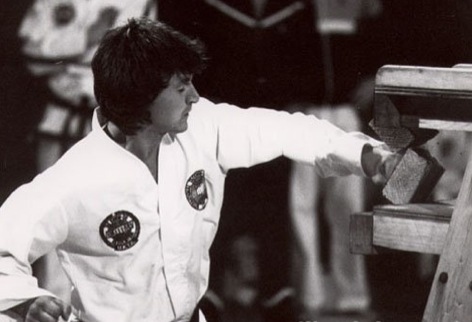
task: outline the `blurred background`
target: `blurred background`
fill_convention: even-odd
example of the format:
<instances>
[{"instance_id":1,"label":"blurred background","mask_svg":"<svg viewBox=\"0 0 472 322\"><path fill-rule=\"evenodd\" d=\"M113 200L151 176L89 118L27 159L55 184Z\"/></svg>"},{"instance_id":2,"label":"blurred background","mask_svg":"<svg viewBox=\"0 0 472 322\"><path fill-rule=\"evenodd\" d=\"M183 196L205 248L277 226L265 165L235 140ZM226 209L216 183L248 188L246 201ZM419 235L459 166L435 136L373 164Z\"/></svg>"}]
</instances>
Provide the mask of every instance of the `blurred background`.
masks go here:
<instances>
[{"instance_id":1,"label":"blurred background","mask_svg":"<svg viewBox=\"0 0 472 322\"><path fill-rule=\"evenodd\" d=\"M363 132L375 136L368 126L372 113L374 77L378 68L386 64L450 67L459 63L472 63L472 0L146 0L1 0L0 9L0 203L19 186L55 162L64 151L89 131L88 122L95 104L89 63L103 32L133 16L146 16L166 22L190 36L200 38L207 46L210 59L208 70L194 78L199 94L217 102L226 101L243 107L258 106L316 115L329 120L345 130ZM201 304L211 321L397 321L420 321L438 259L431 255L401 252L366 257L349 254L349 215L387 202L382 196L380 187L360 178L321 179L311 168L281 158L252 168L232 170L228 176L219 231L213 244L210 289ZM470 137L462 133L440 135L432 145L432 151L446 169L446 174L433 193L432 198L456 198L470 146ZM35 263L35 272L42 285L67 300L68 286L52 253Z\"/></svg>"}]
</instances>

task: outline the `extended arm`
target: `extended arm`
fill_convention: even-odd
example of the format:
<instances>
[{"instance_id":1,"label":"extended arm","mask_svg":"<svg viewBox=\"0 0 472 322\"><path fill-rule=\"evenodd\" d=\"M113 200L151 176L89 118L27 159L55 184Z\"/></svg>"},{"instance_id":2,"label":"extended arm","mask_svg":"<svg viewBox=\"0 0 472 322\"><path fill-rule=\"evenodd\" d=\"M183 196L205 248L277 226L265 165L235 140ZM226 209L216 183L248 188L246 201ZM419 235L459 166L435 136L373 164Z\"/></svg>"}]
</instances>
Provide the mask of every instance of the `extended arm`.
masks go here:
<instances>
[{"instance_id":1,"label":"extended arm","mask_svg":"<svg viewBox=\"0 0 472 322\"><path fill-rule=\"evenodd\" d=\"M395 160L394 153L390 152L383 144L359 132L346 132L328 122L311 115L296 113L292 114L284 112L260 108L241 109L227 104L214 105L210 103L201 105L202 109L207 109L206 120L210 119L214 129L217 133L217 156L222 169L226 171L232 168L248 167L271 160L280 156L284 156L293 160L314 165L318 173L323 176L339 176L353 174L371 177L378 175L384 177L391 170L390 161Z\"/></svg>"}]
</instances>

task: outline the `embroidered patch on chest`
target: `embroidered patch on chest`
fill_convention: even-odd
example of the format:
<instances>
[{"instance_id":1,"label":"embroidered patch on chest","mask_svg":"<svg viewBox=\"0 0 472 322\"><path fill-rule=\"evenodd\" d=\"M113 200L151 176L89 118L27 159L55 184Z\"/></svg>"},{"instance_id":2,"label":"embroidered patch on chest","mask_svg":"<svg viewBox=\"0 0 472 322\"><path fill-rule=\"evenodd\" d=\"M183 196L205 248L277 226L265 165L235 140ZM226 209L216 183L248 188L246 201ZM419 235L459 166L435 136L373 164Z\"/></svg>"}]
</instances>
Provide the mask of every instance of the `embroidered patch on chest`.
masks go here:
<instances>
[{"instance_id":1,"label":"embroidered patch on chest","mask_svg":"<svg viewBox=\"0 0 472 322\"><path fill-rule=\"evenodd\" d=\"M198 170L191 175L187 181L185 187L185 191L186 197L189 203L194 209L198 210L202 210L205 208L208 201L208 196L206 187L205 182L205 174L204 170Z\"/></svg>"},{"instance_id":2,"label":"embroidered patch on chest","mask_svg":"<svg viewBox=\"0 0 472 322\"><path fill-rule=\"evenodd\" d=\"M140 232L140 224L137 218L132 213L122 210L113 213L107 216L100 225L100 235L103 241L110 247L117 251L123 251L128 249L135 245L138 241L138 237Z\"/></svg>"}]
</instances>

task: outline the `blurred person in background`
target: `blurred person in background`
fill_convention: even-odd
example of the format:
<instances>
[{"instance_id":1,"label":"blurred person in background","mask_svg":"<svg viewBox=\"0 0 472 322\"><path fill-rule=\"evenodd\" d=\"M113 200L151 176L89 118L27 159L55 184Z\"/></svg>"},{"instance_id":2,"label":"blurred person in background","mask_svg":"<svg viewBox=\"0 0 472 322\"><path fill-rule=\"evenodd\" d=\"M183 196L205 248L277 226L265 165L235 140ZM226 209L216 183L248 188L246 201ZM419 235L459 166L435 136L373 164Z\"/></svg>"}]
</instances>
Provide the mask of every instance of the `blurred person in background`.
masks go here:
<instances>
[{"instance_id":1,"label":"blurred person in background","mask_svg":"<svg viewBox=\"0 0 472 322\"><path fill-rule=\"evenodd\" d=\"M0 39L3 45L0 55L0 108L2 116L0 120L0 204L19 185L31 179L35 174L35 154L32 138L36 124L41 115L41 107L45 99L42 82L32 76L27 69L24 57L21 53L21 41L16 35L23 16L32 1L24 1L6 0L0 2Z\"/></svg>"},{"instance_id":2,"label":"blurred person in background","mask_svg":"<svg viewBox=\"0 0 472 322\"><path fill-rule=\"evenodd\" d=\"M301 318L310 319L317 318L325 314L367 314L371 304L371 296L364 257L349 253L349 216L366 208L365 181L361 178L353 176L338 178L322 178L311 168L293 162L290 175L289 210L294 231L293 275ZM361 67L362 55L361 30L360 23L364 20L373 18L381 13L382 5L379 1L352 0L344 1L316 0L316 29L320 38L322 69L325 90L322 100L305 105L303 112L327 119L346 131L363 131L365 127L359 114L353 96L374 93L358 93L364 90L365 81L370 76Z\"/></svg>"}]
</instances>

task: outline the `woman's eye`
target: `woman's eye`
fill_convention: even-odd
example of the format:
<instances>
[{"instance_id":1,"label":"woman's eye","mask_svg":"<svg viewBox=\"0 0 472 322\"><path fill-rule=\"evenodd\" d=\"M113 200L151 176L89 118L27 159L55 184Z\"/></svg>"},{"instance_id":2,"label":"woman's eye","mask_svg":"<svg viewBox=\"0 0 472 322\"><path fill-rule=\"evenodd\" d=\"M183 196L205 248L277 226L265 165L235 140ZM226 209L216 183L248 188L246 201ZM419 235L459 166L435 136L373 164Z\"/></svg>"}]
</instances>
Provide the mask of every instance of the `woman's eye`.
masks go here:
<instances>
[{"instance_id":1,"label":"woman's eye","mask_svg":"<svg viewBox=\"0 0 472 322\"><path fill-rule=\"evenodd\" d=\"M182 88L178 88L178 92L183 93L185 91L185 87L180 87Z\"/></svg>"}]
</instances>

